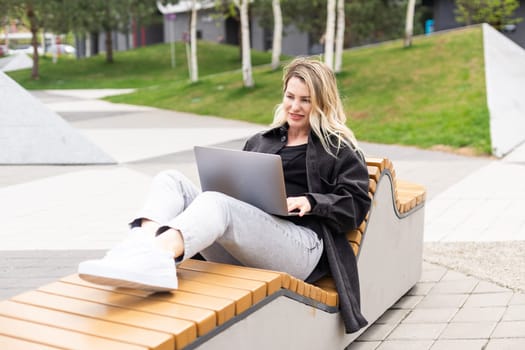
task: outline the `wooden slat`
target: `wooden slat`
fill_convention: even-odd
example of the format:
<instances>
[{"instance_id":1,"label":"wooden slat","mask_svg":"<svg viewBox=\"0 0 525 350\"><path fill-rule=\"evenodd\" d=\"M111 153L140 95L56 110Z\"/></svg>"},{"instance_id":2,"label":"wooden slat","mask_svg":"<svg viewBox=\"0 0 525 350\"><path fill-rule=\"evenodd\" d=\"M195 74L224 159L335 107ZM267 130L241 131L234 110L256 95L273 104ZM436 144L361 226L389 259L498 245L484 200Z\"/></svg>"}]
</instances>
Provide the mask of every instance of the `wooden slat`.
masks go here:
<instances>
[{"instance_id":1,"label":"wooden slat","mask_svg":"<svg viewBox=\"0 0 525 350\"><path fill-rule=\"evenodd\" d=\"M197 328L195 323L170 317L134 310L122 308L55 295L37 291L32 291L13 296L10 300L36 306L93 318L132 326L172 334L175 339L176 348L180 349L196 339L197 333Z\"/></svg>"},{"instance_id":2,"label":"wooden slat","mask_svg":"<svg viewBox=\"0 0 525 350\"><path fill-rule=\"evenodd\" d=\"M290 280L291 276L285 273L281 273L282 288L289 288L290 284Z\"/></svg>"},{"instance_id":3,"label":"wooden slat","mask_svg":"<svg viewBox=\"0 0 525 350\"><path fill-rule=\"evenodd\" d=\"M224 287L211 284L194 281L184 280L178 280L178 287L177 291L181 291L230 300L235 303L235 314L237 315L247 310L252 304L252 299L251 292L247 290L243 290L229 287ZM76 275L71 275L61 279L61 281L72 283L77 283L82 280Z\"/></svg>"},{"instance_id":4,"label":"wooden slat","mask_svg":"<svg viewBox=\"0 0 525 350\"><path fill-rule=\"evenodd\" d=\"M380 175L381 173L380 168L379 168L375 166L367 166L369 177L370 178L377 182L379 181Z\"/></svg>"},{"instance_id":5,"label":"wooden slat","mask_svg":"<svg viewBox=\"0 0 525 350\"><path fill-rule=\"evenodd\" d=\"M290 279L290 285L289 290L296 293L298 284L298 279L294 277L291 276Z\"/></svg>"},{"instance_id":6,"label":"wooden slat","mask_svg":"<svg viewBox=\"0 0 525 350\"><path fill-rule=\"evenodd\" d=\"M191 270L217 274L231 277L240 278L264 282L267 288L266 295L270 295L278 291L282 286L282 280L281 273L247 267L232 265L189 259L180 264L179 267Z\"/></svg>"},{"instance_id":7,"label":"wooden slat","mask_svg":"<svg viewBox=\"0 0 525 350\"><path fill-rule=\"evenodd\" d=\"M375 194L377 187L377 182L373 179L369 179L369 192L373 194Z\"/></svg>"},{"instance_id":8,"label":"wooden slat","mask_svg":"<svg viewBox=\"0 0 525 350\"><path fill-rule=\"evenodd\" d=\"M349 242L354 242L358 244L358 246L361 242L362 238L362 234L360 230L356 229L347 233L346 237Z\"/></svg>"},{"instance_id":9,"label":"wooden slat","mask_svg":"<svg viewBox=\"0 0 525 350\"><path fill-rule=\"evenodd\" d=\"M326 305L333 307L337 307L338 305L338 295L337 291L327 291L327 296Z\"/></svg>"},{"instance_id":10,"label":"wooden slat","mask_svg":"<svg viewBox=\"0 0 525 350\"><path fill-rule=\"evenodd\" d=\"M385 158L370 157L366 157L366 161L367 165L372 166L378 167L381 173L385 168Z\"/></svg>"},{"instance_id":11,"label":"wooden slat","mask_svg":"<svg viewBox=\"0 0 525 350\"><path fill-rule=\"evenodd\" d=\"M388 158L383 158L384 162L384 170L388 169L388 170L392 171L394 170L394 166L392 161Z\"/></svg>"},{"instance_id":12,"label":"wooden slat","mask_svg":"<svg viewBox=\"0 0 525 350\"><path fill-rule=\"evenodd\" d=\"M63 296L78 299L134 310L147 312L194 322L197 326L197 332L200 337L212 330L217 324L216 314L209 310L201 308L191 307L185 305L168 303L157 299L147 299L130 295L98 289L58 282L39 287L38 290Z\"/></svg>"},{"instance_id":13,"label":"wooden slat","mask_svg":"<svg viewBox=\"0 0 525 350\"><path fill-rule=\"evenodd\" d=\"M179 279L178 284L179 282L178 290L205 295L225 298L234 301L235 305L235 314L237 315L242 313L252 306L252 296L251 291L229 287L214 285L216 284L205 283L198 281L187 280Z\"/></svg>"},{"instance_id":14,"label":"wooden slat","mask_svg":"<svg viewBox=\"0 0 525 350\"><path fill-rule=\"evenodd\" d=\"M119 349L134 350L146 350L146 347L125 343L115 341L81 333L74 332L57 328L20 320L8 317L0 316L0 327L2 334L32 342L41 342L45 345L65 348L78 349L94 349L115 350Z\"/></svg>"},{"instance_id":15,"label":"wooden slat","mask_svg":"<svg viewBox=\"0 0 525 350\"><path fill-rule=\"evenodd\" d=\"M358 244L354 242L350 242L350 244L353 250L355 255L357 256L358 254L359 249L359 245Z\"/></svg>"},{"instance_id":16,"label":"wooden slat","mask_svg":"<svg viewBox=\"0 0 525 350\"><path fill-rule=\"evenodd\" d=\"M56 350L60 348L48 346L40 343L31 342L23 340L16 338L5 336L0 334L0 349L19 350Z\"/></svg>"},{"instance_id":17,"label":"wooden slat","mask_svg":"<svg viewBox=\"0 0 525 350\"><path fill-rule=\"evenodd\" d=\"M189 306L203 308L211 310L216 313L217 319L219 325L234 317L235 315L235 304L233 300L200 294L186 292L186 291L177 290L172 293L152 293L144 290L128 289L115 289L109 286L96 285L80 279L76 274L66 280L69 283L93 288L133 295L145 298L157 299L177 304L181 304Z\"/></svg>"},{"instance_id":18,"label":"wooden slat","mask_svg":"<svg viewBox=\"0 0 525 350\"><path fill-rule=\"evenodd\" d=\"M332 277L324 277L314 283L316 285L322 288L332 290L336 290L335 282L334 281Z\"/></svg>"},{"instance_id":19,"label":"wooden slat","mask_svg":"<svg viewBox=\"0 0 525 350\"><path fill-rule=\"evenodd\" d=\"M295 292L300 295L304 295L305 283L304 281L297 279L297 287Z\"/></svg>"},{"instance_id":20,"label":"wooden slat","mask_svg":"<svg viewBox=\"0 0 525 350\"><path fill-rule=\"evenodd\" d=\"M85 333L94 336L137 345L144 346L151 349L162 350L173 350L175 347L174 339L172 335L110 322L48 309L15 302L9 300L0 302L0 315L26 321L71 331Z\"/></svg>"},{"instance_id":21,"label":"wooden slat","mask_svg":"<svg viewBox=\"0 0 525 350\"><path fill-rule=\"evenodd\" d=\"M223 276L215 274L198 272L182 268L178 268L177 273L179 280L183 279L188 280L203 282L216 285L236 288L250 291L252 296L252 305L262 300L266 295L266 284L262 282L231 277Z\"/></svg>"}]
</instances>

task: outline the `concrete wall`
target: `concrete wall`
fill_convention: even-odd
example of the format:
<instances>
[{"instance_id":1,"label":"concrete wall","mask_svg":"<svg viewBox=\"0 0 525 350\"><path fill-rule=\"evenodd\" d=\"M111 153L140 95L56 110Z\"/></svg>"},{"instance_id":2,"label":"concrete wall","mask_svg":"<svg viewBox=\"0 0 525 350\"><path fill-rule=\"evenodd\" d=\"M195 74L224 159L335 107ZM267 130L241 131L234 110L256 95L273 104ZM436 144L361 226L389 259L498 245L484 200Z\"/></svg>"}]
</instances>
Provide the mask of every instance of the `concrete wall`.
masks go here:
<instances>
[{"instance_id":1,"label":"concrete wall","mask_svg":"<svg viewBox=\"0 0 525 350\"><path fill-rule=\"evenodd\" d=\"M0 164L101 164L116 163L112 158L85 138L58 115L49 109L8 76L0 71L0 123Z\"/></svg>"},{"instance_id":2,"label":"concrete wall","mask_svg":"<svg viewBox=\"0 0 525 350\"><path fill-rule=\"evenodd\" d=\"M484 23L483 28L483 37L487 98L487 103L490 114L490 130L493 154L500 158L525 141L525 50L490 26Z\"/></svg>"}]
</instances>

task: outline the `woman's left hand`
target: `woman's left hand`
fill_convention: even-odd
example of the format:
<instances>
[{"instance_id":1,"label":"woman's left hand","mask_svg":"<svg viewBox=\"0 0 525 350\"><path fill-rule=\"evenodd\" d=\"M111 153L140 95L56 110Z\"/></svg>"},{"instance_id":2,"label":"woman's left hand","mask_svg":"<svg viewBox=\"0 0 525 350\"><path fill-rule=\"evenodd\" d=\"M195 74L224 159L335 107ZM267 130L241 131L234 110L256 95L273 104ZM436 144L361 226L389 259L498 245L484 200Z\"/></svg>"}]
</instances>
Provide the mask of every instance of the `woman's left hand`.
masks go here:
<instances>
[{"instance_id":1,"label":"woman's left hand","mask_svg":"<svg viewBox=\"0 0 525 350\"><path fill-rule=\"evenodd\" d=\"M304 214L310 212L311 208L310 202L306 196L302 196L300 197L289 197L287 198L287 202L288 212L297 211L298 209L299 213L298 215L302 217Z\"/></svg>"}]
</instances>

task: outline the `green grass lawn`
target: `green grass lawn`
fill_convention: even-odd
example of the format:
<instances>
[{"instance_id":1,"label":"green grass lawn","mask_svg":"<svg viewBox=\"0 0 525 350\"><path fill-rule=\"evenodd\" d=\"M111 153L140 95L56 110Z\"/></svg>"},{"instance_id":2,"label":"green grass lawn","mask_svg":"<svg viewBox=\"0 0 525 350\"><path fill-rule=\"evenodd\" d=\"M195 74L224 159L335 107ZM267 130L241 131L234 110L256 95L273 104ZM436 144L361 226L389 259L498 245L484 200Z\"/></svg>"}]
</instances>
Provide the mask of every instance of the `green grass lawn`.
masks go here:
<instances>
[{"instance_id":1,"label":"green grass lawn","mask_svg":"<svg viewBox=\"0 0 525 350\"><path fill-rule=\"evenodd\" d=\"M55 65L52 61L51 55L40 57L40 80L31 80L29 70L9 72L9 75L27 89L63 89L108 88L138 88L156 86L176 82L188 83L189 77L185 43L177 42L175 46L175 68L171 68L171 44L159 44L126 51L114 51L114 63L110 64L105 62L105 53L85 59L78 60L70 56L61 56ZM238 47L207 42L198 42L199 76L205 76L233 70L240 68L240 52ZM253 51L252 60L254 65L268 64L271 60L271 53Z\"/></svg>"},{"instance_id":2,"label":"green grass lawn","mask_svg":"<svg viewBox=\"0 0 525 350\"><path fill-rule=\"evenodd\" d=\"M344 100L350 126L359 140L382 143L408 145L429 148L441 145L454 149L466 148L476 154L490 154L489 116L486 104L481 26L466 29L415 38L411 48L405 49L400 41L345 51L343 71L338 77L339 88ZM45 61L42 65L42 80L35 82L26 80L27 71L11 75L27 88L101 88L136 87L141 89L132 94L110 97L110 101L143 105L267 124L271 122L274 107L282 99L281 84L282 70L272 71L266 64L271 61L268 53L253 52L252 57L254 68L255 88L243 88L238 48L200 42L199 51L200 82L189 84L184 48L177 46L177 69L170 69L169 45L160 45L127 52L117 53L115 65L106 65L101 57L69 62L63 61L56 65ZM59 82L58 75L64 76Z\"/></svg>"}]
</instances>

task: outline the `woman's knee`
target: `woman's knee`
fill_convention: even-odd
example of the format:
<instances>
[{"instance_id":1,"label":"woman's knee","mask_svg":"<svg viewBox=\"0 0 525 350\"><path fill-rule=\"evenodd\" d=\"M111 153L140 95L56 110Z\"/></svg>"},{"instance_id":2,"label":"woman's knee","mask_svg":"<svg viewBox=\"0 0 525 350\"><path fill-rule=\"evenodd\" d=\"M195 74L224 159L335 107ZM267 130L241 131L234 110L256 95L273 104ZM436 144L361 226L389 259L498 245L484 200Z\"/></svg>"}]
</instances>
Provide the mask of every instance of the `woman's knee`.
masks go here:
<instances>
[{"instance_id":1,"label":"woman's knee","mask_svg":"<svg viewBox=\"0 0 525 350\"><path fill-rule=\"evenodd\" d=\"M204 202L211 205L228 205L227 203L231 201L232 198L223 193L214 191L206 191L199 194L196 199L197 200L201 202Z\"/></svg>"},{"instance_id":2,"label":"woman's knee","mask_svg":"<svg viewBox=\"0 0 525 350\"><path fill-rule=\"evenodd\" d=\"M166 183L178 183L185 180L186 179L184 175L180 172L176 170L170 170L172 169L168 170L164 170L160 172L156 175L155 176L153 181L155 182Z\"/></svg>"}]
</instances>

